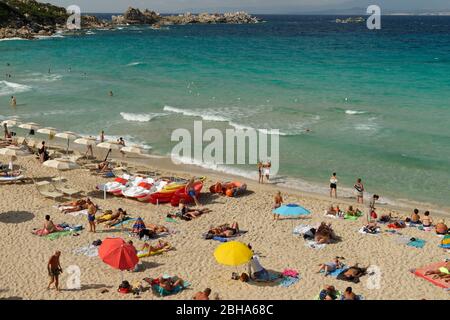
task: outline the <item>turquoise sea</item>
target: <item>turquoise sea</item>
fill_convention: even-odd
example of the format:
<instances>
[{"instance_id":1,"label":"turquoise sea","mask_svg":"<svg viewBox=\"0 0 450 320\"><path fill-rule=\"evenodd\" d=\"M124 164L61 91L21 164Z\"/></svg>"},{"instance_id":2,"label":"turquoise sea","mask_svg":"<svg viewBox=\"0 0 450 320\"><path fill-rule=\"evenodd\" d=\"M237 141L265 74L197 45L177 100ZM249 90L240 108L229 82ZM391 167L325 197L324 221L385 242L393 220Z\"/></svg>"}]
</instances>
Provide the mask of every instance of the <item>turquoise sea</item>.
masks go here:
<instances>
[{"instance_id":1,"label":"turquoise sea","mask_svg":"<svg viewBox=\"0 0 450 320\"><path fill-rule=\"evenodd\" d=\"M86 134L98 134L102 128L112 137L123 136L127 140L151 146L154 154L168 155L174 144L170 140L171 131L178 127L192 128L193 121L203 119L206 128L252 127L258 129L280 129L280 176L289 177L286 183L313 191L326 192L329 176L334 170L339 174L341 185L351 187L357 177L361 177L368 191L378 193L391 199L406 199L435 203L448 208L450 202L450 17L383 17L381 30L371 31L363 24L336 24L334 16L262 16L264 23L252 25L202 25L172 26L167 30L154 30L146 26L129 26L114 30L93 30L77 35L64 34L33 41L18 40L0 41L0 114L3 119L17 114L23 120ZM11 95L17 96L18 106L12 109L8 102ZM243 170L255 171L253 166L238 169L244 174ZM237 168L221 168L235 173ZM111 89L114 97L107 96Z\"/></svg>"}]
</instances>

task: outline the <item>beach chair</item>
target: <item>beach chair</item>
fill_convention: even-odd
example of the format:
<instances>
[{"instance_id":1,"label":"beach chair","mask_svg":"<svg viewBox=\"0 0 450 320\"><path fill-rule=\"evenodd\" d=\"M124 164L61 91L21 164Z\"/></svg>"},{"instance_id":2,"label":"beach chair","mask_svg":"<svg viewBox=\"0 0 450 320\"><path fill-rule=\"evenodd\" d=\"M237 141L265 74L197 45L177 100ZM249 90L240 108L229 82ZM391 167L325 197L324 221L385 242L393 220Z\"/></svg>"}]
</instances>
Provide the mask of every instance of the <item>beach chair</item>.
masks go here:
<instances>
[{"instance_id":1,"label":"beach chair","mask_svg":"<svg viewBox=\"0 0 450 320\"><path fill-rule=\"evenodd\" d=\"M63 193L64 194L70 196L70 197L81 196L82 191L71 188L67 183L67 179L62 177L57 177L52 179L52 183L56 190Z\"/></svg>"},{"instance_id":2,"label":"beach chair","mask_svg":"<svg viewBox=\"0 0 450 320\"><path fill-rule=\"evenodd\" d=\"M55 200L59 198L64 198L64 194L58 191L51 182L47 181L41 181L37 182L32 178L33 181L36 188L41 195L47 198L51 198L51 199Z\"/></svg>"}]
</instances>

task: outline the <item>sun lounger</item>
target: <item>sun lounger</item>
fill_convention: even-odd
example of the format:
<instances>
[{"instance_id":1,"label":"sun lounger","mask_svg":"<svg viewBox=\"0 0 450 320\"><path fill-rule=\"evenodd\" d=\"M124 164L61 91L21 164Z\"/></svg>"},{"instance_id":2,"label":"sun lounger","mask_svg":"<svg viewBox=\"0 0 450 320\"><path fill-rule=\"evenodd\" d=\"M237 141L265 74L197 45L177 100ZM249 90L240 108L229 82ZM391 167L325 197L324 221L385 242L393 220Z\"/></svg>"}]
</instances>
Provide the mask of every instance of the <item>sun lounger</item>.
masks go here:
<instances>
[{"instance_id":1,"label":"sun lounger","mask_svg":"<svg viewBox=\"0 0 450 320\"><path fill-rule=\"evenodd\" d=\"M43 181L37 182L33 180L35 185L39 193L43 196L47 198L50 198L55 200L59 198L63 198L64 194L56 190L54 186L48 181Z\"/></svg>"},{"instance_id":2,"label":"sun lounger","mask_svg":"<svg viewBox=\"0 0 450 320\"><path fill-rule=\"evenodd\" d=\"M8 177L6 176L1 176L0 178L0 182L17 182L19 181L23 182L25 178L23 175L18 175L20 176L12 176Z\"/></svg>"},{"instance_id":3,"label":"sun lounger","mask_svg":"<svg viewBox=\"0 0 450 320\"><path fill-rule=\"evenodd\" d=\"M56 190L62 193L71 197L73 197L82 193L82 191L78 190L72 188L66 184L68 182L64 179L60 178L54 178L53 177L52 182Z\"/></svg>"}]
</instances>

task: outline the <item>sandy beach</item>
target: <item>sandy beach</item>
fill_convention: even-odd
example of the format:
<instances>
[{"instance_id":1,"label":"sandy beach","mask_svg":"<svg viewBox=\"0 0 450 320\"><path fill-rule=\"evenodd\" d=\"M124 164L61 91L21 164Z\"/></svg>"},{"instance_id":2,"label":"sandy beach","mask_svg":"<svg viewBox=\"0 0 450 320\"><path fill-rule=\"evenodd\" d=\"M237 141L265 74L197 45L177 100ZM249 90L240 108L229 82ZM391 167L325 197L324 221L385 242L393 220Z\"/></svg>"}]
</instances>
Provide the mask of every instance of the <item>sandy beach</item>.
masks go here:
<instances>
[{"instance_id":1,"label":"sandy beach","mask_svg":"<svg viewBox=\"0 0 450 320\"><path fill-rule=\"evenodd\" d=\"M367 235L357 232L364 225L364 218L354 221L324 217L324 211L333 203L345 208L354 202L348 199L333 200L292 190L282 190L285 203L298 203L313 212L309 217L301 219L286 219L274 221L272 217L273 196L278 188L269 184L263 185L247 180L249 192L244 196L232 198L209 194L208 187L218 181L231 179L220 175L208 175L199 201L212 212L190 221L165 222L165 216L177 210L169 205L154 205L120 197L109 196L104 201L102 192L94 191L97 184L113 180L92 175L83 168L61 173L54 169L43 167L34 156L19 157L17 163L26 169L25 177L32 177L37 181L62 174L74 188L81 190L103 209L115 210L121 207L134 217L142 217L145 222L165 225L173 232L162 239L174 245L175 250L141 259L141 270L137 272L123 272L123 278L131 283L147 277L157 277L163 274L177 275L192 284L188 289L163 299L190 299L197 292L209 287L223 299L313 299L326 284L333 285L340 291L351 285L355 293L363 295L366 300L407 299L448 299L448 292L412 274L409 270L444 260L450 255L438 246L440 239L434 232L421 231L416 228L406 228L399 231L404 235L426 240L426 246L421 249L407 246L396 241L397 235L391 235L383 225L381 235ZM101 225L95 234L87 231L88 224L86 216L82 215L76 217L61 213L55 206L57 202L41 197L31 180L25 183L0 184L0 231L2 251L0 265L5 272L0 276L0 299L161 299L148 291L138 296L117 293L117 289L121 281L121 273L105 264L97 257L90 257L74 253L75 249L89 245L95 240L117 235L127 240L132 239L137 248L144 242L129 237L126 231L106 229ZM247 283L231 280L231 272L247 272L246 266L228 267L218 264L213 257L213 251L221 242L202 239L202 235L211 227L238 220L241 229L248 232L236 239L244 243L251 243L265 268L280 272L287 268L298 270L301 280L287 289L275 283ZM371 289L371 276L364 276L358 284L349 283L316 273L319 264L331 261L336 255L345 257L345 263L351 265L358 263L362 266L377 266L381 272L379 289ZM67 290L68 273L64 272L61 277L61 292L46 289L48 278L46 267L49 257L57 250L61 251L61 263L64 270L73 264L81 268L81 290ZM330 222L341 241L318 249L306 247L304 238L293 234L293 228L299 224L317 225L322 221ZM77 236L67 236L52 240L31 234L32 228L42 228L46 214L56 223L82 224L86 228ZM196 169L187 167L173 168L168 171L162 167L150 166L150 170L156 171L160 176L174 176L188 178L197 173ZM391 212L391 208L382 207L377 210L379 215ZM411 213L406 211L399 213L406 216ZM5 157L1 157L2 163L9 160ZM99 292L104 288L109 290L105 293ZM426 208L418 208L423 212ZM141 160L148 164L152 162Z\"/></svg>"}]
</instances>

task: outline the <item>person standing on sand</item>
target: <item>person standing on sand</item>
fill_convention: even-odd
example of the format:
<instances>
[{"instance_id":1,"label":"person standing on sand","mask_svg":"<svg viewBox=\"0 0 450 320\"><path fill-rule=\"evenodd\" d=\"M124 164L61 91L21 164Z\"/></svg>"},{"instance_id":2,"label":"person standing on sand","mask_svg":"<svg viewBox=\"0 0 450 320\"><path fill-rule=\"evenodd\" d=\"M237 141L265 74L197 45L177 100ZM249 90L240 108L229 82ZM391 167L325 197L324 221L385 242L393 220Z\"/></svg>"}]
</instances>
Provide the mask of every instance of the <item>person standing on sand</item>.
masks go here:
<instances>
[{"instance_id":1,"label":"person standing on sand","mask_svg":"<svg viewBox=\"0 0 450 320\"><path fill-rule=\"evenodd\" d=\"M186 185L185 189L185 193L193 199L196 205L196 206L200 206L200 203L197 198L194 184L195 180L194 178L191 178Z\"/></svg>"},{"instance_id":2,"label":"person standing on sand","mask_svg":"<svg viewBox=\"0 0 450 320\"><path fill-rule=\"evenodd\" d=\"M9 133L7 125L7 123L4 123L4 137L5 141L9 136Z\"/></svg>"},{"instance_id":3,"label":"person standing on sand","mask_svg":"<svg viewBox=\"0 0 450 320\"><path fill-rule=\"evenodd\" d=\"M263 165L264 171L264 176L265 176L267 181L269 182L270 173L271 163L269 160L266 165L265 163L264 167Z\"/></svg>"},{"instance_id":4,"label":"person standing on sand","mask_svg":"<svg viewBox=\"0 0 450 320\"><path fill-rule=\"evenodd\" d=\"M55 282L55 285L56 291L60 291L59 286L59 275L63 272L62 268L60 264L60 257L61 253L60 251L56 251L50 258L47 265L48 273L50 277L50 281L47 288L49 290L51 285Z\"/></svg>"},{"instance_id":5,"label":"person standing on sand","mask_svg":"<svg viewBox=\"0 0 450 320\"><path fill-rule=\"evenodd\" d=\"M333 197L333 193L335 198L337 198L337 182L338 184L337 174L334 172L330 178L330 197Z\"/></svg>"},{"instance_id":6,"label":"person standing on sand","mask_svg":"<svg viewBox=\"0 0 450 320\"><path fill-rule=\"evenodd\" d=\"M88 207L88 216L89 228L90 228L89 232L96 232L95 215L97 211L97 207L89 200Z\"/></svg>"},{"instance_id":7,"label":"person standing on sand","mask_svg":"<svg viewBox=\"0 0 450 320\"><path fill-rule=\"evenodd\" d=\"M363 199L364 191L365 191L364 186L362 183L362 182L361 178L358 178L357 181L354 186L355 193L357 202L360 203L364 203Z\"/></svg>"},{"instance_id":8,"label":"person standing on sand","mask_svg":"<svg viewBox=\"0 0 450 320\"><path fill-rule=\"evenodd\" d=\"M274 201L275 203L273 209L274 210L278 208L282 205L283 201L283 199L280 191L277 191L276 195L274 197ZM280 215L278 214L274 214L274 220L278 220Z\"/></svg>"},{"instance_id":9,"label":"person standing on sand","mask_svg":"<svg viewBox=\"0 0 450 320\"><path fill-rule=\"evenodd\" d=\"M104 130L102 130L100 136L100 142L104 142L105 140Z\"/></svg>"},{"instance_id":10,"label":"person standing on sand","mask_svg":"<svg viewBox=\"0 0 450 320\"><path fill-rule=\"evenodd\" d=\"M258 161L257 166L258 170L258 174L259 178L258 181L259 183L263 183L263 174L262 169L263 171L263 165L261 161Z\"/></svg>"},{"instance_id":11,"label":"person standing on sand","mask_svg":"<svg viewBox=\"0 0 450 320\"><path fill-rule=\"evenodd\" d=\"M15 96L11 96L10 103L11 106L14 107L17 105L17 101Z\"/></svg>"}]
</instances>

